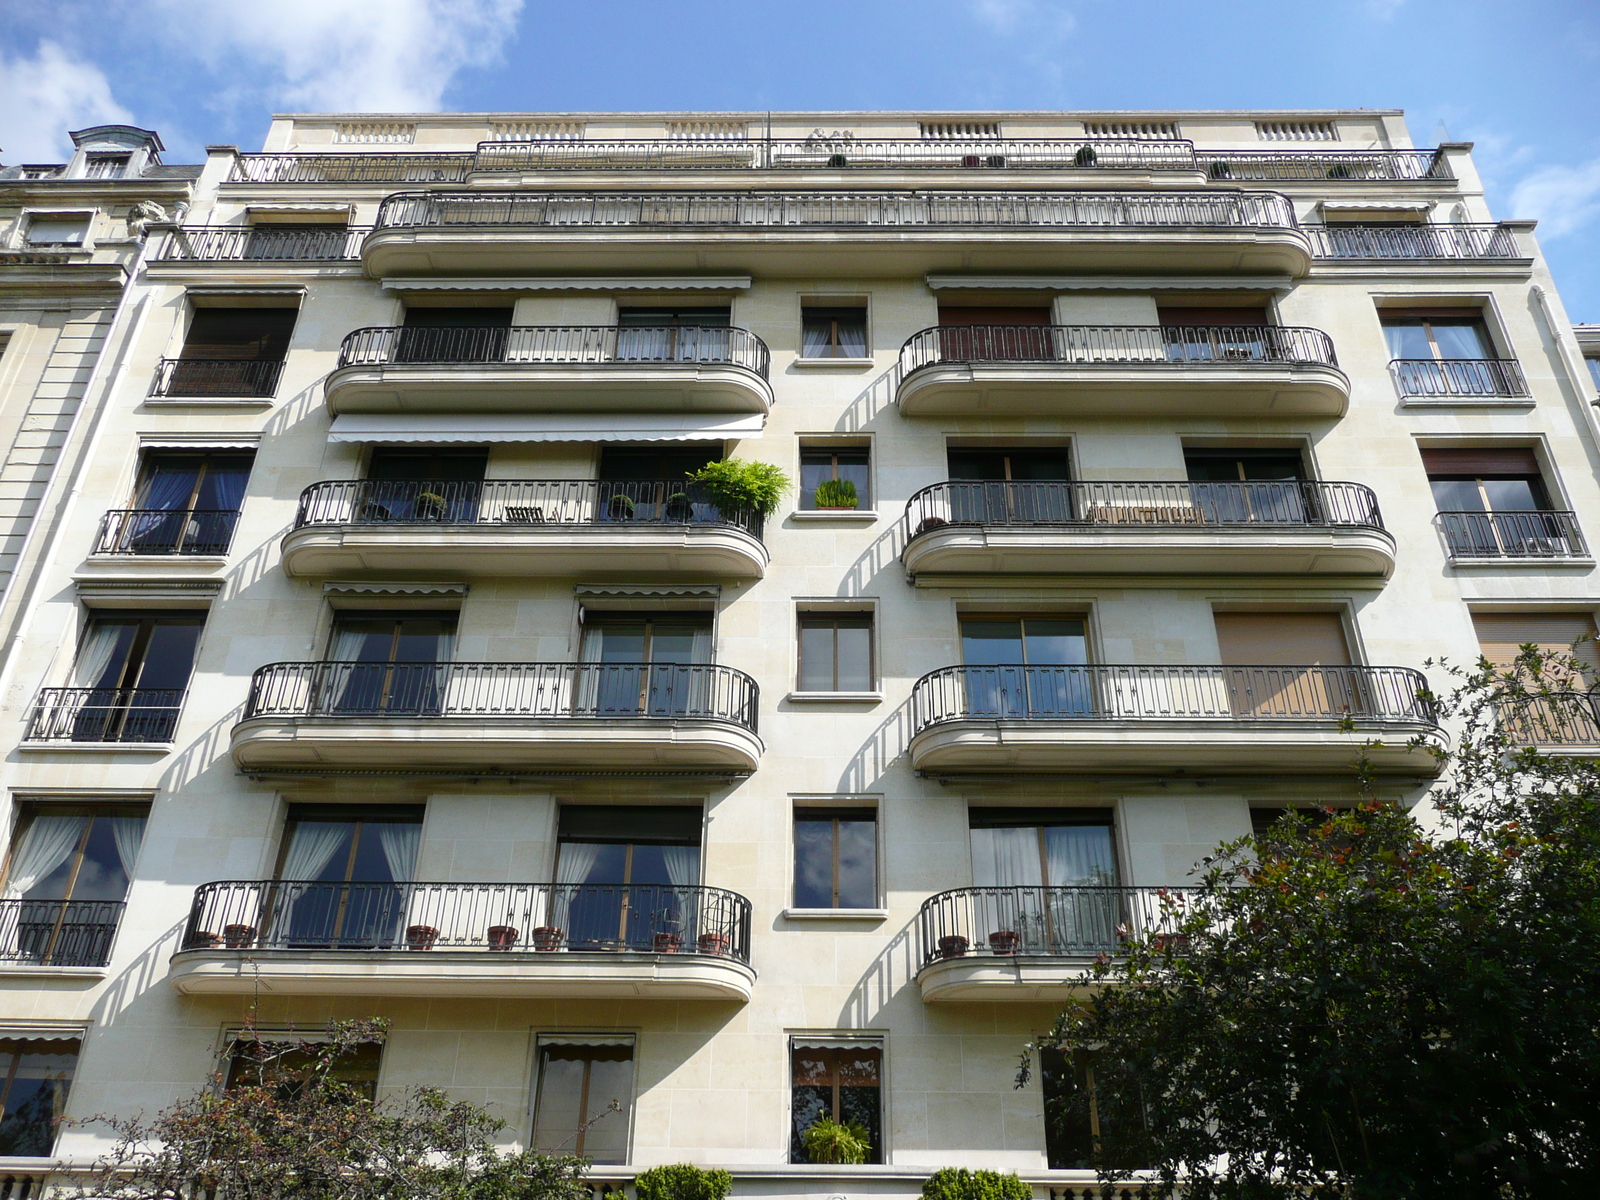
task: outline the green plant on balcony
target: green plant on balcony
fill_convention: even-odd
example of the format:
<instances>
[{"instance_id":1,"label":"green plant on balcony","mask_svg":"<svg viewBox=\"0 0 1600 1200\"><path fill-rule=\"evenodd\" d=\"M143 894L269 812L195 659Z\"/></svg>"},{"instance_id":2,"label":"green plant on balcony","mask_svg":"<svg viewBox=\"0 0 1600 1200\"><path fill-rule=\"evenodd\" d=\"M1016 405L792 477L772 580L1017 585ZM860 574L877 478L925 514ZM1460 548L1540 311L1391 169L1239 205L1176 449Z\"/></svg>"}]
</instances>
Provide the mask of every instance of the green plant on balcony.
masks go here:
<instances>
[{"instance_id":1,"label":"green plant on balcony","mask_svg":"<svg viewBox=\"0 0 1600 1200\"><path fill-rule=\"evenodd\" d=\"M872 1148L866 1128L855 1122L837 1122L824 1115L805 1130L801 1140L811 1163L826 1164L855 1165L865 1164Z\"/></svg>"},{"instance_id":2,"label":"green plant on balcony","mask_svg":"<svg viewBox=\"0 0 1600 1200\"><path fill-rule=\"evenodd\" d=\"M705 1170L690 1164L680 1163L654 1167L640 1173L633 1182L638 1200L725 1200L731 1190L732 1178L728 1171L719 1169Z\"/></svg>"},{"instance_id":3,"label":"green plant on balcony","mask_svg":"<svg viewBox=\"0 0 1600 1200\"><path fill-rule=\"evenodd\" d=\"M416 515L420 520L441 520L446 515L448 504L447 498L438 492L424 491L417 494L414 507Z\"/></svg>"},{"instance_id":4,"label":"green plant on balcony","mask_svg":"<svg viewBox=\"0 0 1600 1200\"><path fill-rule=\"evenodd\" d=\"M771 516L792 485L790 478L778 467L771 464L745 460L721 460L706 465L687 477L699 485L708 501L724 513L753 509L765 516Z\"/></svg>"},{"instance_id":5,"label":"green plant on balcony","mask_svg":"<svg viewBox=\"0 0 1600 1200\"><path fill-rule=\"evenodd\" d=\"M852 481L840 479L829 479L817 484L814 495L814 503L818 509L856 509L859 503L857 491Z\"/></svg>"},{"instance_id":6,"label":"green plant on balcony","mask_svg":"<svg viewBox=\"0 0 1600 1200\"><path fill-rule=\"evenodd\" d=\"M1015 1173L1004 1174L991 1170L970 1171L964 1168L942 1168L924 1182L921 1192L923 1200L1031 1200L1033 1192L1031 1186L1021 1180Z\"/></svg>"}]
</instances>

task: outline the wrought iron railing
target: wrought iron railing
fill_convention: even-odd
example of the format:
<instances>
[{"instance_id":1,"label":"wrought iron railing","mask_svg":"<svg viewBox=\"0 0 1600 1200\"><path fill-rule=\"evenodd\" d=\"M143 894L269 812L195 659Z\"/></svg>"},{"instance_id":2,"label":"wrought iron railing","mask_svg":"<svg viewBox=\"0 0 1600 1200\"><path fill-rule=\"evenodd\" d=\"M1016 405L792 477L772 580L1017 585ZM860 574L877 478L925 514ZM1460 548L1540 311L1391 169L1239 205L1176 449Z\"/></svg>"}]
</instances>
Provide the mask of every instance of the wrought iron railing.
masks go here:
<instances>
[{"instance_id":1,"label":"wrought iron railing","mask_svg":"<svg viewBox=\"0 0 1600 1200\"><path fill-rule=\"evenodd\" d=\"M269 226L250 226L182 227L168 232L153 261L160 262L338 262L358 259L362 240L370 230L364 227L329 226L325 229L274 228Z\"/></svg>"},{"instance_id":2,"label":"wrought iron railing","mask_svg":"<svg viewBox=\"0 0 1600 1200\"><path fill-rule=\"evenodd\" d=\"M708 499L700 485L684 480L605 481L583 480L493 480L478 481L374 480L322 481L302 491L294 527L323 525L462 524L528 529L549 525L598 526L620 532L637 530L641 526L736 527L759 539L763 532L763 516L757 508L724 509Z\"/></svg>"},{"instance_id":3,"label":"wrought iron railing","mask_svg":"<svg viewBox=\"0 0 1600 1200\"><path fill-rule=\"evenodd\" d=\"M1441 511L1437 515L1451 559L1472 558L1551 559L1587 557L1588 551L1574 512L1566 510L1513 510L1492 512L1476 511Z\"/></svg>"},{"instance_id":4,"label":"wrought iron railing","mask_svg":"<svg viewBox=\"0 0 1600 1200\"><path fill-rule=\"evenodd\" d=\"M161 397L239 397L266 398L275 395L283 365L282 360L254 359L164 359L160 361L150 395Z\"/></svg>"},{"instance_id":5,"label":"wrought iron railing","mask_svg":"<svg viewBox=\"0 0 1600 1200\"><path fill-rule=\"evenodd\" d=\"M920 964L971 958L1010 960L1019 956L1092 957L1122 953L1130 941L1158 934L1175 934L1197 889L1100 885L1053 887L1025 885L959 888L937 894L924 901L918 919Z\"/></svg>"},{"instance_id":6,"label":"wrought iron railing","mask_svg":"<svg viewBox=\"0 0 1600 1200\"><path fill-rule=\"evenodd\" d=\"M197 888L182 941L182 950L287 951L466 951L527 955L569 952L691 954L750 961L751 901L732 891L691 885L283 881L210 882Z\"/></svg>"},{"instance_id":7,"label":"wrought iron railing","mask_svg":"<svg viewBox=\"0 0 1600 1200\"><path fill-rule=\"evenodd\" d=\"M1504 736L1515 745L1534 747L1594 747L1600 752L1600 696L1589 692L1568 692L1530 696L1522 699L1501 701L1497 706L1497 713Z\"/></svg>"},{"instance_id":8,"label":"wrought iron railing","mask_svg":"<svg viewBox=\"0 0 1600 1200\"><path fill-rule=\"evenodd\" d=\"M1515 259L1523 257L1512 231L1504 225L1488 224L1389 224L1334 226L1305 225L1301 227L1311 240L1314 258L1339 260L1452 260Z\"/></svg>"},{"instance_id":9,"label":"wrought iron railing","mask_svg":"<svg viewBox=\"0 0 1600 1200\"><path fill-rule=\"evenodd\" d=\"M94 553L113 555L224 555L228 552L239 514L237 510L111 510L104 513Z\"/></svg>"},{"instance_id":10,"label":"wrought iron railing","mask_svg":"<svg viewBox=\"0 0 1600 1200\"><path fill-rule=\"evenodd\" d=\"M337 366L408 364L626 364L649 363L721 364L743 367L767 378L771 354L763 340L744 328L721 326L648 327L644 326L518 326L510 327L444 328L371 327L354 330L342 342Z\"/></svg>"},{"instance_id":11,"label":"wrought iron railing","mask_svg":"<svg viewBox=\"0 0 1600 1200\"><path fill-rule=\"evenodd\" d=\"M1436 712L1423 675L1409 668L1364 666L1096 665L999 665L946 667L922 676L912 688L911 707L913 735L945 722L981 720L1080 722L1192 719L1253 720L1333 723L1345 719L1434 725Z\"/></svg>"},{"instance_id":12,"label":"wrought iron railing","mask_svg":"<svg viewBox=\"0 0 1600 1200\"><path fill-rule=\"evenodd\" d=\"M902 378L918 370L942 363L985 363L1207 365L1228 366L1292 363L1338 366L1331 337L1315 328L1271 326L1060 326L962 325L931 327L912 335L902 346L900 364Z\"/></svg>"},{"instance_id":13,"label":"wrought iron railing","mask_svg":"<svg viewBox=\"0 0 1600 1200\"><path fill-rule=\"evenodd\" d=\"M951 525L1142 527L1206 530L1238 526L1267 530L1306 526L1384 528L1376 497L1370 489L1357 483L1292 480L1284 481L1060 481L948 481L926 487L908 499L903 529L907 540Z\"/></svg>"},{"instance_id":14,"label":"wrought iron railing","mask_svg":"<svg viewBox=\"0 0 1600 1200\"><path fill-rule=\"evenodd\" d=\"M756 732L759 689L754 679L742 672L719 664L492 662L383 662L317 661L274 663L255 671L243 719L264 716L370 719L550 719L554 720L695 719L728 722Z\"/></svg>"},{"instance_id":15,"label":"wrought iron railing","mask_svg":"<svg viewBox=\"0 0 1600 1200\"><path fill-rule=\"evenodd\" d=\"M1389 367L1401 395L1411 397L1524 397L1529 394L1519 363L1513 359L1397 359L1390 362Z\"/></svg>"},{"instance_id":16,"label":"wrought iron railing","mask_svg":"<svg viewBox=\"0 0 1600 1200\"><path fill-rule=\"evenodd\" d=\"M1436 150L1318 151L1200 151L1195 154L1196 164L1213 180L1235 182L1287 182L1302 181L1329 182L1454 182L1447 156Z\"/></svg>"},{"instance_id":17,"label":"wrought iron railing","mask_svg":"<svg viewBox=\"0 0 1600 1200\"><path fill-rule=\"evenodd\" d=\"M418 154L258 154L240 155L234 162L229 182L271 183L276 184L394 182L400 183L465 182L476 157L470 153L422 153Z\"/></svg>"},{"instance_id":18,"label":"wrought iron railing","mask_svg":"<svg viewBox=\"0 0 1600 1200\"><path fill-rule=\"evenodd\" d=\"M184 689L100 688L65 687L40 689L23 739L30 741L118 742L126 743L164 743L172 740L185 695Z\"/></svg>"},{"instance_id":19,"label":"wrought iron railing","mask_svg":"<svg viewBox=\"0 0 1600 1200\"><path fill-rule=\"evenodd\" d=\"M90 900L26 899L0 899L0 962L76 967L100 967L108 964L111 949L125 906L123 901Z\"/></svg>"},{"instance_id":20,"label":"wrought iron railing","mask_svg":"<svg viewBox=\"0 0 1600 1200\"><path fill-rule=\"evenodd\" d=\"M1129 229L1298 229L1288 198L1273 192L1057 192L903 191L577 192L510 190L495 192L396 193L382 201L376 229L463 227L715 229L736 228L838 229L867 227L981 229L1026 228L1116 233Z\"/></svg>"}]
</instances>

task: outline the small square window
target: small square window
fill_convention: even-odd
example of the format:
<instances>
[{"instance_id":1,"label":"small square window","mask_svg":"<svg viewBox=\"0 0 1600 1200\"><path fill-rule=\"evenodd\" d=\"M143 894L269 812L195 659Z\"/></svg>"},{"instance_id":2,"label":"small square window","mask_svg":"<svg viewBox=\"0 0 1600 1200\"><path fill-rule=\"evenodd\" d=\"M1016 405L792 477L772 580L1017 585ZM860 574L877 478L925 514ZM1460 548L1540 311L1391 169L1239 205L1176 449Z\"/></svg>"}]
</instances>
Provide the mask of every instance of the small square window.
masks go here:
<instances>
[{"instance_id":1,"label":"small square window","mask_svg":"<svg viewBox=\"0 0 1600 1200\"><path fill-rule=\"evenodd\" d=\"M88 231L89 219L86 215L67 215L58 216L35 216L30 219L26 234L27 243L32 246L54 246L58 247L81 246L84 242Z\"/></svg>"},{"instance_id":2,"label":"small square window","mask_svg":"<svg viewBox=\"0 0 1600 1200\"><path fill-rule=\"evenodd\" d=\"M539 1039L538 1080L534 1108L534 1145L539 1150L584 1156L597 1165L619 1165L626 1162L633 1087L634 1050L631 1038L596 1038L591 1042L575 1037Z\"/></svg>"},{"instance_id":3,"label":"small square window","mask_svg":"<svg viewBox=\"0 0 1600 1200\"><path fill-rule=\"evenodd\" d=\"M878 907L876 832L877 816L874 809L796 809L794 827L795 863L794 907L804 909L873 909Z\"/></svg>"},{"instance_id":4,"label":"small square window","mask_svg":"<svg viewBox=\"0 0 1600 1200\"><path fill-rule=\"evenodd\" d=\"M867 357L867 315L865 307L807 307L802 311L802 357L808 359L822 359L835 358L858 359Z\"/></svg>"},{"instance_id":5,"label":"small square window","mask_svg":"<svg viewBox=\"0 0 1600 1200\"><path fill-rule=\"evenodd\" d=\"M872 618L871 613L851 612L832 613L812 612L800 614L799 623L799 666L797 691L806 692L871 692L874 685Z\"/></svg>"},{"instance_id":6,"label":"small square window","mask_svg":"<svg viewBox=\"0 0 1600 1200\"><path fill-rule=\"evenodd\" d=\"M800 461L800 507L802 511L836 508L855 509L870 509L872 505L870 478L870 451L865 447L811 447L802 449Z\"/></svg>"}]
</instances>

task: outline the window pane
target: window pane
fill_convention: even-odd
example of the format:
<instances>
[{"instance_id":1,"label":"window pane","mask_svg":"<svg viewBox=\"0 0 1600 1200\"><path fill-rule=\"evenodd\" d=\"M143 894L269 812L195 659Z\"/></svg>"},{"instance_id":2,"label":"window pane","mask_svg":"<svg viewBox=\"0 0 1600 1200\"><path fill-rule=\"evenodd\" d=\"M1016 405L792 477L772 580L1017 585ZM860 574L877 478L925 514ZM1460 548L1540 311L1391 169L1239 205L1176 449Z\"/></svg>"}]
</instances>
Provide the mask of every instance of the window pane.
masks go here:
<instances>
[{"instance_id":1,"label":"window pane","mask_svg":"<svg viewBox=\"0 0 1600 1200\"><path fill-rule=\"evenodd\" d=\"M48 1156L55 1141L56 1123L63 1115L80 1045L75 1040L0 1040L0 1072L12 1080L6 1093L3 1117L0 1121L0 1155L29 1156Z\"/></svg>"},{"instance_id":2,"label":"window pane","mask_svg":"<svg viewBox=\"0 0 1600 1200\"><path fill-rule=\"evenodd\" d=\"M834 672L834 650L835 634L831 623L808 621L800 625L800 668L799 691L836 691Z\"/></svg>"},{"instance_id":3,"label":"window pane","mask_svg":"<svg viewBox=\"0 0 1600 1200\"><path fill-rule=\"evenodd\" d=\"M622 1164L626 1158L627 1136L632 1095L632 1046L545 1045L541 1047L538 1091L535 1103L534 1143L538 1149L583 1154L600 1164ZM595 1122L588 1130L579 1129L585 1122ZM619 1111L606 1112L614 1102Z\"/></svg>"},{"instance_id":4,"label":"window pane","mask_svg":"<svg viewBox=\"0 0 1600 1200\"><path fill-rule=\"evenodd\" d=\"M1043 1094L1047 1158L1049 1169L1091 1169L1094 1164L1092 1129L1089 1110L1089 1100L1083 1073L1075 1070L1060 1050L1045 1049L1040 1052L1040 1071Z\"/></svg>"},{"instance_id":5,"label":"window pane","mask_svg":"<svg viewBox=\"0 0 1600 1200\"><path fill-rule=\"evenodd\" d=\"M66 898L66 890L75 868L77 852L85 825L92 819L87 816L40 812L33 817L13 852L8 871L8 892L30 900L57 900Z\"/></svg>"},{"instance_id":6,"label":"window pane","mask_svg":"<svg viewBox=\"0 0 1600 1200\"><path fill-rule=\"evenodd\" d=\"M1487 497L1491 511L1517 511L1542 509L1544 505L1534 482L1528 480L1519 479L1515 480L1482 480L1482 488Z\"/></svg>"},{"instance_id":7,"label":"window pane","mask_svg":"<svg viewBox=\"0 0 1600 1200\"><path fill-rule=\"evenodd\" d=\"M35 219L30 221L27 233L27 242L32 245L48 245L71 246L82 245L87 231L87 219L54 220L42 219Z\"/></svg>"},{"instance_id":8,"label":"window pane","mask_svg":"<svg viewBox=\"0 0 1600 1200\"><path fill-rule=\"evenodd\" d=\"M1585 359L1589 371L1597 388L1600 388L1600 356L1590 356Z\"/></svg>"},{"instance_id":9,"label":"window pane","mask_svg":"<svg viewBox=\"0 0 1600 1200\"><path fill-rule=\"evenodd\" d=\"M802 509L809 510L815 508L815 491L819 484L834 477L832 454L802 454L800 470L800 492Z\"/></svg>"},{"instance_id":10,"label":"window pane","mask_svg":"<svg viewBox=\"0 0 1600 1200\"><path fill-rule=\"evenodd\" d=\"M868 1163L883 1163L881 1116L881 1048L865 1045L855 1048L828 1048L797 1046L792 1053L791 1162L808 1162L802 1137L814 1122L825 1116L843 1123L855 1122L864 1128L871 1146Z\"/></svg>"},{"instance_id":11,"label":"window pane","mask_svg":"<svg viewBox=\"0 0 1600 1200\"><path fill-rule=\"evenodd\" d=\"M190 677L195 651L201 630L200 624L191 622L171 623L162 621L154 624L146 650L144 662L139 672L135 687L154 689L182 689L186 687Z\"/></svg>"},{"instance_id":12,"label":"window pane","mask_svg":"<svg viewBox=\"0 0 1600 1200\"><path fill-rule=\"evenodd\" d=\"M130 865L142 839L144 820L142 816L114 817L94 817L89 836L73 887L71 899L80 901L91 900L121 901L125 897L129 881L123 858L127 855Z\"/></svg>"},{"instance_id":13,"label":"window pane","mask_svg":"<svg viewBox=\"0 0 1600 1200\"><path fill-rule=\"evenodd\" d=\"M963 649L962 660L965 665L1021 664L1023 660L1021 621L1011 620L966 620L961 623Z\"/></svg>"},{"instance_id":14,"label":"window pane","mask_svg":"<svg viewBox=\"0 0 1600 1200\"><path fill-rule=\"evenodd\" d=\"M1087 663L1084 624L1083 620L1050 620L1030 619L1025 622L1026 644L1026 662L1030 665L1074 665Z\"/></svg>"},{"instance_id":15,"label":"window pane","mask_svg":"<svg viewBox=\"0 0 1600 1200\"><path fill-rule=\"evenodd\" d=\"M851 482L855 486L859 510L871 508L870 471L867 451L858 453L838 454L837 473L839 479Z\"/></svg>"},{"instance_id":16,"label":"window pane","mask_svg":"<svg viewBox=\"0 0 1600 1200\"><path fill-rule=\"evenodd\" d=\"M875 840L876 823L872 821L839 821L838 826L839 850L839 908L876 908L878 903L876 880Z\"/></svg>"},{"instance_id":17,"label":"window pane","mask_svg":"<svg viewBox=\"0 0 1600 1200\"><path fill-rule=\"evenodd\" d=\"M1384 326L1390 357L1394 359L1428 359L1433 357L1433 352L1428 340L1426 328L1421 321L1406 322L1385 322Z\"/></svg>"},{"instance_id":18,"label":"window pane","mask_svg":"<svg viewBox=\"0 0 1600 1200\"><path fill-rule=\"evenodd\" d=\"M838 670L837 691L870 691L873 686L871 663L871 647L872 633L869 625L863 623L841 624L837 631L838 647Z\"/></svg>"},{"instance_id":19,"label":"window pane","mask_svg":"<svg viewBox=\"0 0 1600 1200\"><path fill-rule=\"evenodd\" d=\"M583 1152L595 1162L602 1164L620 1164L626 1161L627 1139L632 1090L632 1047L606 1047L595 1050L590 1069L588 1110L583 1119L595 1122L585 1134ZM614 1102L619 1111L607 1112Z\"/></svg>"},{"instance_id":20,"label":"window pane","mask_svg":"<svg viewBox=\"0 0 1600 1200\"><path fill-rule=\"evenodd\" d=\"M1438 512L1459 511L1483 511L1482 497L1475 480L1430 480L1430 486Z\"/></svg>"},{"instance_id":21,"label":"window pane","mask_svg":"<svg viewBox=\"0 0 1600 1200\"><path fill-rule=\"evenodd\" d=\"M1434 338L1444 359L1483 359L1493 357L1486 333L1477 321L1437 321L1433 323Z\"/></svg>"},{"instance_id":22,"label":"window pane","mask_svg":"<svg viewBox=\"0 0 1600 1200\"><path fill-rule=\"evenodd\" d=\"M242 1038L234 1043L224 1087L260 1086L265 1079L278 1082L280 1094L295 1091L295 1079L307 1075L314 1065L311 1053L291 1043ZM372 1042L351 1047L333 1063L330 1073L331 1078L349 1086L366 1099L374 1101L381 1060L382 1043Z\"/></svg>"},{"instance_id":23,"label":"window pane","mask_svg":"<svg viewBox=\"0 0 1600 1200\"><path fill-rule=\"evenodd\" d=\"M798 908L833 908L832 882L833 878L833 820L805 820L796 818L794 833L796 862L794 906Z\"/></svg>"}]
</instances>

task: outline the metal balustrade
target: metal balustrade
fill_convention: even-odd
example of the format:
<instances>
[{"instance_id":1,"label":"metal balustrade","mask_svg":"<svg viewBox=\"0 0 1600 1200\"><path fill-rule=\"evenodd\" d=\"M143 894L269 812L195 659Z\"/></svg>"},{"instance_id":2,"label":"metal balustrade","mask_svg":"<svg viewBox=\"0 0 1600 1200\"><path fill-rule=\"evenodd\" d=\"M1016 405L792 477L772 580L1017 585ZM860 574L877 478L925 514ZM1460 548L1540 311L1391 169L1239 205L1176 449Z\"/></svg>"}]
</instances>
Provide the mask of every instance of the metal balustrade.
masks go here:
<instances>
[{"instance_id":1,"label":"metal balustrade","mask_svg":"<svg viewBox=\"0 0 1600 1200\"><path fill-rule=\"evenodd\" d=\"M233 397L269 398L275 395L283 365L282 360L248 359L163 359L159 361L150 395L160 397Z\"/></svg>"},{"instance_id":2,"label":"metal balustrade","mask_svg":"<svg viewBox=\"0 0 1600 1200\"><path fill-rule=\"evenodd\" d=\"M1227 526L1272 531L1298 527L1384 528L1376 497L1370 489L1357 483L1291 480L1283 481L947 481L924 488L907 501L903 530L907 541L947 526L1134 527L1205 531Z\"/></svg>"},{"instance_id":3,"label":"metal balustrade","mask_svg":"<svg viewBox=\"0 0 1600 1200\"><path fill-rule=\"evenodd\" d=\"M423 153L419 154L253 154L237 156L228 182L287 184L392 182L405 183L444 182L463 183L474 168L475 155L468 153Z\"/></svg>"},{"instance_id":4,"label":"metal balustrade","mask_svg":"<svg viewBox=\"0 0 1600 1200\"><path fill-rule=\"evenodd\" d=\"M748 674L719 664L494 662L385 662L313 661L268 664L254 672L243 720L263 716L417 720L537 719L595 721L624 719L724 721L756 733L759 687Z\"/></svg>"},{"instance_id":5,"label":"metal balustrade","mask_svg":"<svg viewBox=\"0 0 1600 1200\"><path fill-rule=\"evenodd\" d=\"M1364 666L1104 665L1001 665L944 667L921 677L913 687L910 704L913 736L945 722L980 720L1006 721L1097 722L1183 719L1284 721L1332 724L1347 718L1435 725L1435 711L1424 676L1409 668Z\"/></svg>"},{"instance_id":6,"label":"metal balustrade","mask_svg":"<svg viewBox=\"0 0 1600 1200\"><path fill-rule=\"evenodd\" d=\"M1301 227L1310 239L1314 258L1338 260L1480 260L1515 259L1524 257L1510 228L1497 224L1389 224L1334 226L1305 225Z\"/></svg>"},{"instance_id":7,"label":"metal balustrade","mask_svg":"<svg viewBox=\"0 0 1600 1200\"><path fill-rule=\"evenodd\" d=\"M99 536L94 549L94 554L169 556L218 556L227 554L239 515L237 510L110 510L103 514Z\"/></svg>"},{"instance_id":8,"label":"metal balustrade","mask_svg":"<svg viewBox=\"0 0 1600 1200\"><path fill-rule=\"evenodd\" d=\"M1198 889L1098 885L1054 887L1025 885L959 888L936 894L922 904L917 923L921 966L966 958L1009 961L1019 957L1092 957L1122 953L1130 941L1156 934L1174 934Z\"/></svg>"},{"instance_id":9,"label":"metal balustrade","mask_svg":"<svg viewBox=\"0 0 1600 1200\"><path fill-rule=\"evenodd\" d=\"M1134 229L1298 229L1291 203L1281 194L1269 192L1155 192L1121 193L1081 191L1038 192L1016 191L721 191L580 192L511 190L492 192L397 193L385 199L378 212L376 229L473 227L711 229L746 228L829 229L850 228L1051 229L1111 233Z\"/></svg>"},{"instance_id":10,"label":"metal balustrade","mask_svg":"<svg viewBox=\"0 0 1600 1200\"><path fill-rule=\"evenodd\" d=\"M365 227L332 226L312 229L277 228L266 226L240 226L182 227L168 232L153 259L157 263L186 262L342 262L358 259L362 240L370 230Z\"/></svg>"},{"instance_id":11,"label":"metal balustrade","mask_svg":"<svg viewBox=\"0 0 1600 1200\"><path fill-rule=\"evenodd\" d=\"M1528 747L1595 747L1600 753L1600 696L1587 692L1558 692L1499 702L1496 707L1502 734L1514 745Z\"/></svg>"},{"instance_id":12,"label":"metal balustrade","mask_svg":"<svg viewBox=\"0 0 1600 1200\"><path fill-rule=\"evenodd\" d=\"M1510 359L1396 359L1388 365L1401 395L1408 397L1525 397L1530 394L1518 361Z\"/></svg>"},{"instance_id":13,"label":"metal balustrade","mask_svg":"<svg viewBox=\"0 0 1600 1200\"><path fill-rule=\"evenodd\" d=\"M1574 512L1567 510L1513 510L1492 512L1476 511L1441 511L1437 515L1451 559L1553 559L1586 557L1588 552Z\"/></svg>"},{"instance_id":14,"label":"metal balustrade","mask_svg":"<svg viewBox=\"0 0 1600 1200\"><path fill-rule=\"evenodd\" d=\"M1195 164L1213 180L1235 182L1455 182L1447 156L1436 150L1414 150L1332 151L1202 151L1195 153Z\"/></svg>"},{"instance_id":15,"label":"metal balustrade","mask_svg":"<svg viewBox=\"0 0 1600 1200\"><path fill-rule=\"evenodd\" d=\"M723 326L514 326L459 328L366 327L352 332L341 343L338 366L409 364L421 365L550 364L723 364L742 367L768 378L771 353L763 340L744 328Z\"/></svg>"},{"instance_id":16,"label":"metal balustrade","mask_svg":"<svg viewBox=\"0 0 1600 1200\"><path fill-rule=\"evenodd\" d=\"M321 525L459 524L519 528L583 525L629 532L652 526L733 527L761 539L764 521L759 509L725 509L708 500L701 485L684 480L595 481L591 480L495 480L473 481L381 480L343 480L314 483L302 491L294 528Z\"/></svg>"},{"instance_id":17,"label":"metal balustrade","mask_svg":"<svg viewBox=\"0 0 1600 1200\"><path fill-rule=\"evenodd\" d=\"M183 937L181 950L278 951L468 951L522 956L571 952L685 954L750 961L751 902L734 891L691 885L291 881L216 881L197 887Z\"/></svg>"},{"instance_id":18,"label":"metal balustrade","mask_svg":"<svg viewBox=\"0 0 1600 1200\"><path fill-rule=\"evenodd\" d=\"M913 334L902 346L899 363L902 377L941 363L1203 365L1230 367L1252 364L1308 364L1338 367L1331 337L1315 328L1271 326L1204 326L962 325L930 327Z\"/></svg>"},{"instance_id":19,"label":"metal balustrade","mask_svg":"<svg viewBox=\"0 0 1600 1200\"><path fill-rule=\"evenodd\" d=\"M77 967L102 967L109 963L111 949L125 906L123 901L0 898L0 961L35 965Z\"/></svg>"},{"instance_id":20,"label":"metal balustrade","mask_svg":"<svg viewBox=\"0 0 1600 1200\"><path fill-rule=\"evenodd\" d=\"M40 689L23 740L142 743L166 743L172 740L185 696L185 689L99 688L62 687Z\"/></svg>"}]
</instances>

